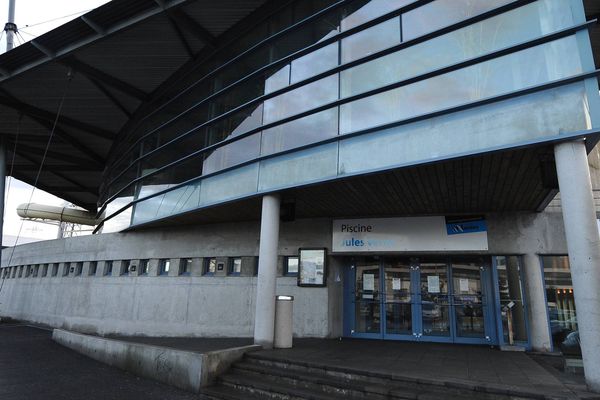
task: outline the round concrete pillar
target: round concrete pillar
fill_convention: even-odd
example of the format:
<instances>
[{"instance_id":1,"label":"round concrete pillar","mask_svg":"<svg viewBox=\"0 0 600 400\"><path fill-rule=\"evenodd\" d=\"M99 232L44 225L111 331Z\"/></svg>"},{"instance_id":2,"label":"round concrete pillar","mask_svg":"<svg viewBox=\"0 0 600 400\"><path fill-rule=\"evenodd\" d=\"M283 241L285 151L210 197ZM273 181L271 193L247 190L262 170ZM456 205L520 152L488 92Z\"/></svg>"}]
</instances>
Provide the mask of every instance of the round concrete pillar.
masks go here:
<instances>
[{"instance_id":1,"label":"round concrete pillar","mask_svg":"<svg viewBox=\"0 0 600 400\"><path fill-rule=\"evenodd\" d=\"M551 350L551 339L548 326L547 309L545 298L545 288L543 278L542 269L539 256L536 254L530 253L523 256L523 266L525 293L528 306L529 315L528 316L531 346L535 351L547 352Z\"/></svg>"},{"instance_id":2,"label":"round concrete pillar","mask_svg":"<svg viewBox=\"0 0 600 400\"><path fill-rule=\"evenodd\" d=\"M273 347L274 336L275 304L277 263L279 232L280 204L280 197L276 194L264 195L262 202L262 207L259 251L258 274L254 335L254 343L269 349Z\"/></svg>"},{"instance_id":3,"label":"round concrete pillar","mask_svg":"<svg viewBox=\"0 0 600 400\"><path fill-rule=\"evenodd\" d=\"M557 172L561 197L562 208L577 315L578 327L583 358L584 369L586 380L590 388L595 391L600 391L600 238L597 223L586 150L584 140L556 144L554 148Z\"/></svg>"}]
</instances>

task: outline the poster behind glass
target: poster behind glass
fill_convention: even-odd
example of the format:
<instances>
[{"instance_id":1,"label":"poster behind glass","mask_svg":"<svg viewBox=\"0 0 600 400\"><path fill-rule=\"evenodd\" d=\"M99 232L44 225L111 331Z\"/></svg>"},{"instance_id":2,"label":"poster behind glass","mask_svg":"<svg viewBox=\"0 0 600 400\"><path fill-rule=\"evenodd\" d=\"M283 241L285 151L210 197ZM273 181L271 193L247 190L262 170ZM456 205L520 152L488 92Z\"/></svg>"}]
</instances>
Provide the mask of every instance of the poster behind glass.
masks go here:
<instances>
[{"instance_id":1,"label":"poster behind glass","mask_svg":"<svg viewBox=\"0 0 600 400\"><path fill-rule=\"evenodd\" d=\"M318 249L299 249L299 263L298 286L326 286L326 249L322 248Z\"/></svg>"}]
</instances>

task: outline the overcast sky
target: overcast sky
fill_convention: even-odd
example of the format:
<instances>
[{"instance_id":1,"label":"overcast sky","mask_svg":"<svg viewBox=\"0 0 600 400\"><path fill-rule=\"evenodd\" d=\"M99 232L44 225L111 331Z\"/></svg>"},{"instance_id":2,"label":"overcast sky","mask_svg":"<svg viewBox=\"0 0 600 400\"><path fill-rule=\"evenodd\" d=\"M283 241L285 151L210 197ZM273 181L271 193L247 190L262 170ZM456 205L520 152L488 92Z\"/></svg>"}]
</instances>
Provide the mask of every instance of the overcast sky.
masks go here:
<instances>
[{"instance_id":1,"label":"overcast sky","mask_svg":"<svg viewBox=\"0 0 600 400\"><path fill-rule=\"evenodd\" d=\"M109 1L105 0L16 0L15 21L20 32L20 36L15 39L15 46L19 45L23 40L27 41L59 26L78 16ZM9 178L6 183L8 194L5 205L4 228L4 236L2 241L3 245L13 245L15 238L21 229L19 244L34 239L51 239L56 238L58 226L28 221L21 226L21 220L15 212L18 205L29 201L33 187L13 178L9 185ZM64 201L37 188L33 194L31 202L52 205L62 206ZM8 20L8 0L0 0L0 20L3 26ZM6 37L5 33L0 41L0 53L4 53L6 49Z\"/></svg>"}]
</instances>

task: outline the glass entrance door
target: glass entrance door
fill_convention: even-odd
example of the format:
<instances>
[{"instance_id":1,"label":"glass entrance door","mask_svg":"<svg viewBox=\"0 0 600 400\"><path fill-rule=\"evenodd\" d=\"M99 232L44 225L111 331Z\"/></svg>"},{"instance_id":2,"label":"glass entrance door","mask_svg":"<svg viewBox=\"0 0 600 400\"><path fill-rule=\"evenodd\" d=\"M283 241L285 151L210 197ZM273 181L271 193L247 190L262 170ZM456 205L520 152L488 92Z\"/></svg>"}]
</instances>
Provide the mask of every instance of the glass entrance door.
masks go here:
<instances>
[{"instance_id":1,"label":"glass entrance door","mask_svg":"<svg viewBox=\"0 0 600 400\"><path fill-rule=\"evenodd\" d=\"M453 293L451 301L452 302L454 323L455 327L455 341L464 341L470 339L477 341L485 342L486 338L485 326L486 316L486 298L484 297L483 282L483 275L485 267L481 262L466 260L457 260L452 263L452 285Z\"/></svg>"},{"instance_id":2,"label":"glass entrance door","mask_svg":"<svg viewBox=\"0 0 600 400\"><path fill-rule=\"evenodd\" d=\"M355 261L351 269L351 284L345 289L351 299L350 309L346 314L350 320L349 327L350 334L355 337L370 338L482 344L496 344L495 320L487 298L492 298L490 268L481 258L447 258L438 260L365 257Z\"/></svg>"},{"instance_id":3,"label":"glass entrance door","mask_svg":"<svg viewBox=\"0 0 600 400\"><path fill-rule=\"evenodd\" d=\"M383 264L384 285L382 293L383 307L383 311L385 315L384 322L383 336L392 339L400 339L413 338L413 323L414 291L412 282L413 268L408 260L386 259Z\"/></svg>"},{"instance_id":4,"label":"glass entrance door","mask_svg":"<svg viewBox=\"0 0 600 400\"><path fill-rule=\"evenodd\" d=\"M448 341L452 333L450 323L450 305L448 271L448 266L446 262L424 262L419 265L420 297L421 328L418 335L428 337L435 342L438 338L446 339L444 341Z\"/></svg>"},{"instance_id":5,"label":"glass entrance door","mask_svg":"<svg viewBox=\"0 0 600 400\"><path fill-rule=\"evenodd\" d=\"M355 266L354 293L354 300L353 304L354 312L354 325L353 334L362 337L380 338L382 333L381 322L380 272L381 268L380 261L373 258L366 258L357 262Z\"/></svg>"}]
</instances>

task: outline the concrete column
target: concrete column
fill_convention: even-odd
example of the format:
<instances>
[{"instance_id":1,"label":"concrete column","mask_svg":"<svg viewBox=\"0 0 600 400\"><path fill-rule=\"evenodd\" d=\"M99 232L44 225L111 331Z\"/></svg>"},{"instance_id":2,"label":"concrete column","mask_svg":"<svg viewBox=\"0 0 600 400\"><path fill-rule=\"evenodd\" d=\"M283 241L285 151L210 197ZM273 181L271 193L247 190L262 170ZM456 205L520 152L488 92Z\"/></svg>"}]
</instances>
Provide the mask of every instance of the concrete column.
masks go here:
<instances>
[{"instance_id":1,"label":"concrete column","mask_svg":"<svg viewBox=\"0 0 600 400\"><path fill-rule=\"evenodd\" d=\"M586 381L591 389L595 391L600 391L600 237L597 225L586 148L583 140L556 144L554 150L561 198L562 208L576 308Z\"/></svg>"},{"instance_id":2,"label":"concrete column","mask_svg":"<svg viewBox=\"0 0 600 400\"><path fill-rule=\"evenodd\" d=\"M545 297L545 289L540 258L537 254L530 253L523 256L523 263L524 281L526 299L529 313L528 317L531 345L534 350L548 353L551 349L551 340L548 323L546 298Z\"/></svg>"},{"instance_id":3,"label":"concrete column","mask_svg":"<svg viewBox=\"0 0 600 400\"><path fill-rule=\"evenodd\" d=\"M255 319L254 336L254 343L269 349L273 347L274 335L275 302L276 288L277 262L279 235L280 201L279 195L275 194L270 194L263 197L262 207L261 222L258 275Z\"/></svg>"}]
</instances>

